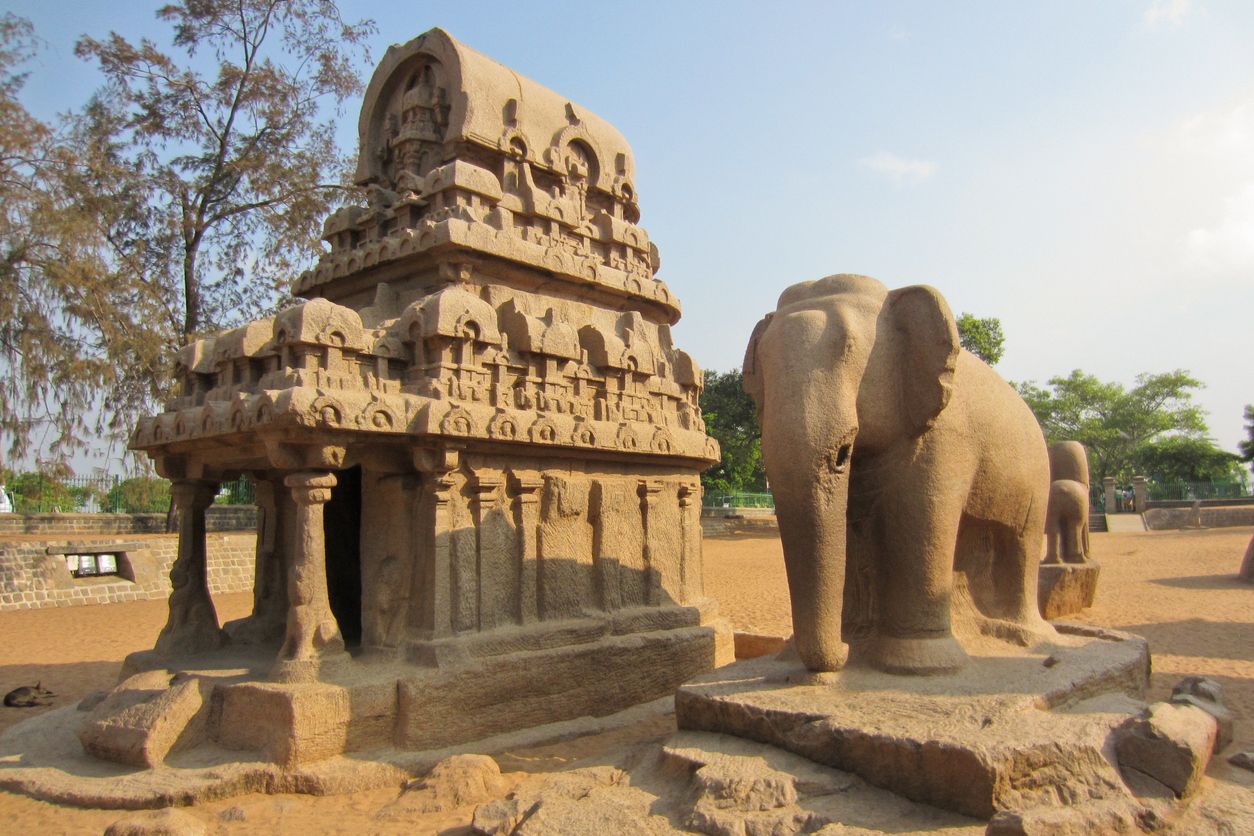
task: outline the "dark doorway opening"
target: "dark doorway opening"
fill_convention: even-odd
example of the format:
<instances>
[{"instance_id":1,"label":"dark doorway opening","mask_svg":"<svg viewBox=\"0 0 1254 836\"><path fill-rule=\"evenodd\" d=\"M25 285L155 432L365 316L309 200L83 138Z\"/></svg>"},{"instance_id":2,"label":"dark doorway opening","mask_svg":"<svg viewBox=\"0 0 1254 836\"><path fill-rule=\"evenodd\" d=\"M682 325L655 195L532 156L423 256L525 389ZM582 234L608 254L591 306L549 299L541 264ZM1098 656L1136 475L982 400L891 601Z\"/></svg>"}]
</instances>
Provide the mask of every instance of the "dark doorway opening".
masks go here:
<instances>
[{"instance_id":1,"label":"dark doorway opening","mask_svg":"<svg viewBox=\"0 0 1254 836\"><path fill-rule=\"evenodd\" d=\"M360 646L362 630L361 623L361 561L360 557L362 472L360 466L336 472L337 482L324 509L324 530L326 549L326 570L329 602L346 645L351 648Z\"/></svg>"}]
</instances>

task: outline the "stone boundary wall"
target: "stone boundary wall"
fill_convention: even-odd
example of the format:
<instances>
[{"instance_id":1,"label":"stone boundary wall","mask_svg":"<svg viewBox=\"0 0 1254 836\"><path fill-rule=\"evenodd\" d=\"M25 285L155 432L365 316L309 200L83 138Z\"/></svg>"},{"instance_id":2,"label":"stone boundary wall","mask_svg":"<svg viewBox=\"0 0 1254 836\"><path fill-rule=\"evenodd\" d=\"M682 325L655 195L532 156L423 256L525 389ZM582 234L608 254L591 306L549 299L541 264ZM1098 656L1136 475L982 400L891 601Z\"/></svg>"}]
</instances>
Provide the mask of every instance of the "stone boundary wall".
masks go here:
<instances>
[{"instance_id":1,"label":"stone boundary wall","mask_svg":"<svg viewBox=\"0 0 1254 836\"><path fill-rule=\"evenodd\" d=\"M81 535L159 534L165 532L166 518L165 513L123 514L96 513L47 513L43 514L0 514L0 534ZM206 512L207 530L211 532L255 531L257 523L257 509L251 505L212 505Z\"/></svg>"},{"instance_id":2,"label":"stone boundary wall","mask_svg":"<svg viewBox=\"0 0 1254 836\"><path fill-rule=\"evenodd\" d=\"M1201 508L1219 507L1254 506L1254 497L1242 497L1238 498L1198 500ZM1161 509L1192 508L1196 500L1147 500L1146 509Z\"/></svg>"},{"instance_id":3,"label":"stone boundary wall","mask_svg":"<svg viewBox=\"0 0 1254 836\"><path fill-rule=\"evenodd\" d=\"M1202 526L1209 528L1245 526L1254 526L1254 505L1211 507L1203 505L1199 508ZM1190 503L1190 507L1178 508L1150 508L1143 515L1146 526L1149 530L1168 530L1194 527L1194 512Z\"/></svg>"},{"instance_id":4,"label":"stone boundary wall","mask_svg":"<svg viewBox=\"0 0 1254 836\"><path fill-rule=\"evenodd\" d=\"M0 546L0 611L49 607L60 607L167 598L170 593L169 571L177 552L177 535L166 535L133 542L104 537L87 537L79 539L34 539ZM219 533L207 535L209 589L214 594L252 590L254 576L256 536L252 533ZM119 545L118 575L74 578L67 567L64 553L77 553L75 547L82 548Z\"/></svg>"},{"instance_id":5,"label":"stone boundary wall","mask_svg":"<svg viewBox=\"0 0 1254 836\"><path fill-rule=\"evenodd\" d=\"M736 536L741 535L772 536L778 533L778 525L776 515L772 514L757 514L750 516L743 516L735 514L703 515L701 519L702 532L704 537Z\"/></svg>"}]
</instances>

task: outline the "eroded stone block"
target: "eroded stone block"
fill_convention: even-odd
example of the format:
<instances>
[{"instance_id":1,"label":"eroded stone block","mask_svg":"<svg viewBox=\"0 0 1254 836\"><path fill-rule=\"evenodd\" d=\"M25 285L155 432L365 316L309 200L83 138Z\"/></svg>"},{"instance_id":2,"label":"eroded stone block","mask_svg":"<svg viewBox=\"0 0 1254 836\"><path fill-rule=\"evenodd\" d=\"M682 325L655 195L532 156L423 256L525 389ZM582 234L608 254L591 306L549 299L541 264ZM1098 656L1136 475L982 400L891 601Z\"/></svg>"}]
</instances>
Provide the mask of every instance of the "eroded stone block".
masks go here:
<instances>
[{"instance_id":1,"label":"eroded stone block","mask_svg":"<svg viewBox=\"0 0 1254 836\"><path fill-rule=\"evenodd\" d=\"M79 738L85 751L99 758L134 766L151 768L162 764L170 753L197 745L205 740L210 686L200 679L161 670L135 675L123 682L93 708L79 731Z\"/></svg>"},{"instance_id":2,"label":"eroded stone block","mask_svg":"<svg viewBox=\"0 0 1254 836\"><path fill-rule=\"evenodd\" d=\"M1217 728L1216 720L1207 712L1194 706L1160 702L1152 705L1140 715L1121 726L1115 734L1115 747L1120 770L1139 773L1166 787L1178 798L1187 797L1195 791L1205 771L1213 751ZM1136 776L1130 776L1130 783L1136 782Z\"/></svg>"}]
</instances>

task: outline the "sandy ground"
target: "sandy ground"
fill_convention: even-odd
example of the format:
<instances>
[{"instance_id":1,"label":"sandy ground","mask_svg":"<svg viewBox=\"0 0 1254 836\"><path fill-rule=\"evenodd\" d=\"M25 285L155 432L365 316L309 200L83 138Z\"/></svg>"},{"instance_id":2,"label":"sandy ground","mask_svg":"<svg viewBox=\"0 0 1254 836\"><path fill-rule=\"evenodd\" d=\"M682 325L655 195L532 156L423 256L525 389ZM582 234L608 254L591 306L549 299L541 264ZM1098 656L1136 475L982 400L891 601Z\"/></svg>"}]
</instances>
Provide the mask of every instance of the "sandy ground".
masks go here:
<instances>
[{"instance_id":1,"label":"sandy ground","mask_svg":"<svg viewBox=\"0 0 1254 836\"><path fill-rule=\"evenodd\" d=\"M1182 676L1194 674L1208 675L1224 684L1226 702L1236 716L1236 746L1254 744L1254 588L1235 579L1251 531L1248 527L1197 531L1093 535L1093 548L1103 566L1096 605L1079 619L1138 633L1150 639L1154 667L1150 699L1163 699ZM126 653L151 647L167 615L164 601L0 613L0 692L39 681L58 694L57 705L67 705L94 691L112 687ZM472 807L425 817L419 822L398 813L398 788L386 788L339 797L249 795L192 807L191 812L215 833L271 832L366 833L466 833ZM705 540L706 588L738 630L782 635L790 632L789 609L780 542L774 537L732 537ZM11 833L98 833L122 815L119 811L71 809L0 792L0 820ZM661 737L673 728L673 717L655 723L587 739L510 753L497 759L513 782L530 772L558 769L574 760L629 742ZM236 593L215 598L222 621L248 614L250 594ZM0 709L0 731L31 716L40 709ZM1222 763L1211 768L1231 776L1235 769Z\"/></svg>"}]
</instances>

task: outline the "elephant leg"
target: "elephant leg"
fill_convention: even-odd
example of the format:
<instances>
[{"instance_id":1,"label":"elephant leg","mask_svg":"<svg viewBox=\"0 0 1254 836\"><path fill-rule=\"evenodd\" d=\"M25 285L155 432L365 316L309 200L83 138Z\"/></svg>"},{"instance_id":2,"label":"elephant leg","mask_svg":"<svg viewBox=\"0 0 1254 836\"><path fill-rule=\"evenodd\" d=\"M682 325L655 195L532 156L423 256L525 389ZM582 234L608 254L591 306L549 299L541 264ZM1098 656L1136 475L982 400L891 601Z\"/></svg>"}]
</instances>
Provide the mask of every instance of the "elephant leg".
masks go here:
<instances>
[{"instance_id":1,"label":"elephant leg","mask_svg":"<svg viewBox=\"0 0 1254 836\"><path fill-rule=\"evenodd\" d=\"M1040 535L1031 532L1039 531L1039 526L1029 526L1025 531L1016 531L1008 527L999 529L996 536L996 553L994 571L994 583L998 614L1017 626L1021 643L1028 646L1036 640L1056 637L1055 630L1040 616L1038 596L1039 567L1038 558L1041 548ZM1065 530L1070 526L1059 526Z\"/></svg>"},{"instance_id":2,"label":"elephant leg","mask_svg":"<svg viewBox=\"0 0 1254 836\"><path fill-rule=\"evenodd\" d=\"M1064 562L1075 562L1078 544L1077 527L1078 522L1069 515L1067 519L1061 520L1060 531L1062 535L1061 552Z\"/></svg>"},{"instance_id":3,"label":"elephant leg","mask_svg":"<svg viewBox=\"0 0 1254 836\"><path fill-rule=\"evenodd\" d=\"M1045 528L1046 554L1043 562L1053 564L1061 562L1062 545L1060 541L1062 525L1056 513L1052 509L1046 520Z\"/></svg>"},{"instance_id":4,"label":"elephant leg","mask_svg":"<svg viewBox=\"0 0 1254 836\"><path fill-rule=\"evenodd\" d=\"M878 522L877 546L878 629L870 660L878 668L892 673L915 674L938 674L957 670L966 663L968 656L951 633L951 607L954 557L961 513L961 498L943 490L895 492L895 499L887 501Z\"/></svg>"}]
</instances>

